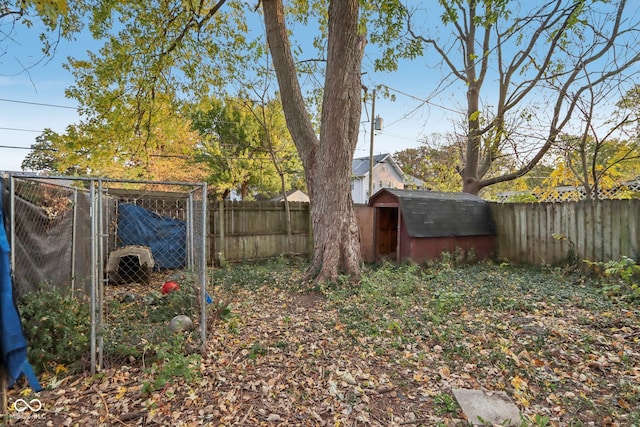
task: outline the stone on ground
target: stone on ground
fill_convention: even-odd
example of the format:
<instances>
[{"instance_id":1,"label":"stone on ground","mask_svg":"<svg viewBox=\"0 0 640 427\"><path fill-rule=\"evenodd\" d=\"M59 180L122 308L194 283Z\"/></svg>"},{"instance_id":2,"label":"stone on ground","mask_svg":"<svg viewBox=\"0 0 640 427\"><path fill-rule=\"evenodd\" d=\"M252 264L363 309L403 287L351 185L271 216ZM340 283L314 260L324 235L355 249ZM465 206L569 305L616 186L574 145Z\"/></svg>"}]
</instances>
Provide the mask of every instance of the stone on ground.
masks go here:
<instances>
[{"instance_id":1,"label":"stone on ground","mask_svg":"<svg viewBox=\"0 0 640 427\"><path fill-rule=\"evenodd\" d=\"M193 329L193 323L191 319L185 315L179 315L174 317L171 321L169 325L170 330L175 333L187 331Z\"/></svg>"},{"instance_id":2,"label":"stone on ground","mask_svg":"<svg viewBox=\"0 0 640 427\"><path fill-rule=\"evenodd\" d=\"M487 393L481 390L459 389L453 389L453 393L461 408L468 420L474 425L484 425L487 423L494 425L520 425L521 418L519 410L504 392L497 392Z\"/></svg>"}]
</instances>

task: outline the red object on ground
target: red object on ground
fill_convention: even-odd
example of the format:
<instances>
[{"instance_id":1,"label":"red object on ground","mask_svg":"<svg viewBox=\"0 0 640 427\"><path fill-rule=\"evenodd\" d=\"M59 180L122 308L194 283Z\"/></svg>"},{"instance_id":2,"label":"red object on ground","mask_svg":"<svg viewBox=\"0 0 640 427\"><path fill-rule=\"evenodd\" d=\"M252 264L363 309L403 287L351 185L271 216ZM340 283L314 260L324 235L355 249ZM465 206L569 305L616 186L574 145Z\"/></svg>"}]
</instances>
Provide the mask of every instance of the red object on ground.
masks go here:
<instances>
[{"instance_id":1,"label":"red object on ground","mask_svg":"<svg viewBox=\"0 0 640 427\"><path fill-rule=\"evenodd\" d=\"M179 290L179 287L177 283L173 281L169 281L164 283L161 289L161 293L163 294L167 294L173 291Z\"/></svg>"}]
</instances>

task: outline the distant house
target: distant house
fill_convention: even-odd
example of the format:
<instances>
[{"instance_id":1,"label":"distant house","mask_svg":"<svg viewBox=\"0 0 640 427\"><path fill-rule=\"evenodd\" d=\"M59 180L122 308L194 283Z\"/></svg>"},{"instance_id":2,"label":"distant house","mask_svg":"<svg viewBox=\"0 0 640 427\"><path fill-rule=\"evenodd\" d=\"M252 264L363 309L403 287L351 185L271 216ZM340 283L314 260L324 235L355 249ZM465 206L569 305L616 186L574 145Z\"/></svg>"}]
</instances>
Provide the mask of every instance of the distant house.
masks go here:
<instances>
[{"instance_id":1,"label":"distant house","mask_svg":"<svg viewBox=\"0 0 640 427\"><path fill-rule=\"evenodd\" d=\"M307 202L307 204L310 200L307 194L299 190L292 190L286 193L287 199L288 201L293 202ZM284 199L282 195L277 196L271 199L273 201L283 201Z\"/></svg>"},{"instance_id":2,"label":"distant house","mask_svg":"<svg viewBox=\"0 0 640 427\"><path fill-rule=\"evenodd\" d=\"M390 154L380 154L374 156L373 173L373 194L383 188L396 189L401 189L410 188L419 190L424 189L424 182L414 177L404 174L400 167ZM354 158L352 164L352 168L351 189L353 202L357 204L365 204L369 202L370 164L370 157Z\"/></svg>"}]
</instances>

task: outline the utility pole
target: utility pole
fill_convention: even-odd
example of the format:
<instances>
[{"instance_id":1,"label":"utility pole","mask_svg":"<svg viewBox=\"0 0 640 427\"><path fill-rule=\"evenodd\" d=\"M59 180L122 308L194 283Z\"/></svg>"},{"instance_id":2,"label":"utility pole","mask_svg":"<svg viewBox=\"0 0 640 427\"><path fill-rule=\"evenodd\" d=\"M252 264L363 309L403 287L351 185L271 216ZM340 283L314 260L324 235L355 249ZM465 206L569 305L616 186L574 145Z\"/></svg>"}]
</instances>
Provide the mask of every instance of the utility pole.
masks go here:
<instances>
[{"instance_id":1,"label":"utility pole","mask_svg":"<svg viewBox=\"0 0 640 427\"><path fill-rule=\"evenodd\" d=\"M371 127L370 146L370 154L369 177L369 193L368 198L370 199L373 194L374 181L373 180L374 156L374 141L375 131L381 131L382 127L383 119L379 116L375 116L375 110L376 90L374 87L372 95Z\"/></svg>"},{"instance_id":2,"label":"utility pole","mask_svg":"<svg viewBox=\"0 0 640 427\"><path fill-rule=\"evenodd\" d=\"M376 94L376 90L374 87L372 94L372 101L371 124L370 147L370 154L369 177L369 191L367 201L371 198L373 194L373 178L374 156L374 144L375 122L375 106Z\"/></svg>"}]
</instances>

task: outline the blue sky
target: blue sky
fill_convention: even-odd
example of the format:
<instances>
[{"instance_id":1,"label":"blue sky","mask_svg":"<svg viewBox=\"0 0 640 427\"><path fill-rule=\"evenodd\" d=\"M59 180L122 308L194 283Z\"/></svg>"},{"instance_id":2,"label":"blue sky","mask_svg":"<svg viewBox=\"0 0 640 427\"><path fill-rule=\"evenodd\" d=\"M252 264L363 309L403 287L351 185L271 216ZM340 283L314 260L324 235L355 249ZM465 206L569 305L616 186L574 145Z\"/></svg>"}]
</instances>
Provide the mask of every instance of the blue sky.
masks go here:
<instances>
[{"instance_id":1,"label":"blue sky","mask_svg":"<svg viewBox=\"0 0 640 427\"><path fill-rule=\"evenodd\" d=\"M19 26L13 43L8 42L2 43L8 50L0 59L0 146L0 170L20 170L20 164L29 151L25 149L35 143L35 139L46 127L58 132L64 132L67 125L77 121L76 105L72 100L66 99L64 93L66 88L74 82L71 75L61 68L68 55L78 50L76 45L62 40L55 56L47 62L37 63L42 58L38 37L39 31L34 28L27 30Z\"/></svg>"}]
</instances>

